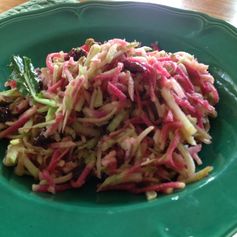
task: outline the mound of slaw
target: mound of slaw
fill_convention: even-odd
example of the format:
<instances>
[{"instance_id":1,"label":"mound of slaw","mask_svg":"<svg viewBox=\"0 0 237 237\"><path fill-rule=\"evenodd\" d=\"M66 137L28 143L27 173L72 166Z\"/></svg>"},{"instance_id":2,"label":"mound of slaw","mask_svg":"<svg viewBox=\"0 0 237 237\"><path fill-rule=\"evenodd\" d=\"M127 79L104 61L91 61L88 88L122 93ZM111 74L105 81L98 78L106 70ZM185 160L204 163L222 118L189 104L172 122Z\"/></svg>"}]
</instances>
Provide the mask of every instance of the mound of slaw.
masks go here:
<instances>
[{"instance_id":1,"label":"mound of slaw","mask_svg":"<svg viewBox=\"0 0 237 237\"><path fill-rule=\"evenodd\" d=\"M84 186L91 177L95 177L100 181L96 191L123 190L134 193L146 193L148 200L156 197L158 193L171 193L175 190L184 188L187 183L198 181L208 175L213 167L207 166L197 172L197 166L201 165L202 161L198 154L201 150L203 143L211 144L211 137L208 133L209 129L209 117L216 117L217 113L214 106L219 100L218 93L214 86L214 79L208 70L208 66L198 62L195 57L185 52L168 53L154 45L152 47L142 46L137 42L130 42L120 39L112 39L102 43L97 42L92 39L87 39L85 44L66 53L62 51L49 54L46 59L46 67L35 69L28 57L13 56L10 64L11 74L6 84L8 90L0 92L0 138L6 138L10 140L3 163L7 166L14 166L16 175L29 175L34 177L36 183L32 185L33 191L54 193Z\"/></svg>"}]
</instances>

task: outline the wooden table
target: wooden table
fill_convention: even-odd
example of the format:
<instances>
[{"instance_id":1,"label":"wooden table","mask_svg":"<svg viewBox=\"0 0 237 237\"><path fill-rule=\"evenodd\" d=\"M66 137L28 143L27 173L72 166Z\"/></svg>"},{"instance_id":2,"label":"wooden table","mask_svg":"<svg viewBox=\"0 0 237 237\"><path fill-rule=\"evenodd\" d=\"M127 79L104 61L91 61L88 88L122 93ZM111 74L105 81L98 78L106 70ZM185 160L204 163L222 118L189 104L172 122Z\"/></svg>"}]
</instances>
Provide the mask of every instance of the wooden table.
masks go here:
<instances>
[{"instance_id":1,"label":"wooden table","mask_svg":"<svg viewBox=\"0 0 237 237\"><path fill-rule=\"evenodd\" d=\"M150 0L146 1L140 0L136 0L138 1L149 2L158 3L164 5L173 6L173 7L186 9L198 11L206 13L217 18L223 19L223 20L227 21L237 27L237 0ZM20 4L21 4L28 1L26 0L0 0L0 13Z\"/></svg>"}]
</instances>

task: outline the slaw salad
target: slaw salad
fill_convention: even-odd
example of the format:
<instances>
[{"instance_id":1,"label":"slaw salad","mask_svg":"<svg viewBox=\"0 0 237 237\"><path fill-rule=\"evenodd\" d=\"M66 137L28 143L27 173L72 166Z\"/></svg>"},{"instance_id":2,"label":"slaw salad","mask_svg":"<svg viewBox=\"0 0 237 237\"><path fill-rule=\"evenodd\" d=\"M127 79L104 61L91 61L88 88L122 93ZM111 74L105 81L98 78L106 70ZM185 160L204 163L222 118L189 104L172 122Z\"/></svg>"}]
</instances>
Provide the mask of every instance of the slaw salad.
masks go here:
<instances>
[{"instance_id":1,"label":"slaw salad","mask_svg":"<svg viewBox=\"0 0 237 237\"><path fill-rule=\"evenodd\" d=\"M87 183L90 177L96 177L100 182L96 191L123 190L138 194L144 192L149 200L156 197L158 193L171 193L175 190L184 188L187 183L198 181L208 175L213 167L207 166L197 172L197 166L201 165L202 161L198 154L202 148L202 144L211 144L211 137L208 132L210 127L209 117L216 117L217 113L214 106L219 100L218 93L214 86L214 79L208 71L208 66L199 62L191 55L185 52L168 53L154 45L152 47L142 46L137 42L130 42L120 39L112 39L102 43L97 42L92 39L87 39L85 44L68 52L62 52L50 53L46 59L46 67L36 69L28 57L13 56L10 63L11 75L5 84L9 89L0 93L0 138L6 138L10 140L3 163L7 166L13 166L17 175L29 175L34 177L35 183L32 187L33 191L54 193L74 188L80 188Z\"/></svg>"}]
</instances>

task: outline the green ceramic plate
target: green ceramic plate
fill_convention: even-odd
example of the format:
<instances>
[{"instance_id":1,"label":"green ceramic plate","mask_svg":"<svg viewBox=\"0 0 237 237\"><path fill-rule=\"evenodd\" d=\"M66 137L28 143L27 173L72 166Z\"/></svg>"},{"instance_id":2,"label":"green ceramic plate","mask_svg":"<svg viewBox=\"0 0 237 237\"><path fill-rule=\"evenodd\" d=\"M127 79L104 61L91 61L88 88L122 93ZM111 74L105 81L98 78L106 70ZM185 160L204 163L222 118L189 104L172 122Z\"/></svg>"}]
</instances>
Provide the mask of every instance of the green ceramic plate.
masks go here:
<instances>
[{"instance_id":1,"label":"green ceramic plate","mask_svg":"<svg viewBox=\"0 0 237 237\"><path fill-rule=\"evenodd\" d=\"M88 37L93 37L100 41L115 37L141 41L145 46L157 40L162 48L168 51L184 50L193 54L201 61L210 65L210 70L216 78L216 82L221 98L217 108L219 115L217 119L212 121L212 129L213 141L212 145L205 146L202 155L205 165L214 165L214 172L207 178L197 183L190 185L183 191L175 193L169 196L163 196L153 201L147 202L143 196L135 196L130 194L113 192L107 193L96 193L93 183L82 189L58 194L54 196L47 194L38 194L31 191L32 179L23 177L16 177L10 169L0 166L0 236L18 237L23 236L45 236L116 237L120 236L127 237L180 237L218 237L231 236L237 227L237 104L237 30L229 24L202 14L149 4L125 2L110 3L106 2L92 2L78 5L70 4L61 5L42 10L11 17L0 22L0 43L1 47L0 68L1 85L9 74L6 67L12 54L26 55L32 58L35 65L43 66L46 53L58 50L66 50L79 45ZM1 159L4 155L6 144L2 143L0 149Z\"/></svg>"}]
</instances>

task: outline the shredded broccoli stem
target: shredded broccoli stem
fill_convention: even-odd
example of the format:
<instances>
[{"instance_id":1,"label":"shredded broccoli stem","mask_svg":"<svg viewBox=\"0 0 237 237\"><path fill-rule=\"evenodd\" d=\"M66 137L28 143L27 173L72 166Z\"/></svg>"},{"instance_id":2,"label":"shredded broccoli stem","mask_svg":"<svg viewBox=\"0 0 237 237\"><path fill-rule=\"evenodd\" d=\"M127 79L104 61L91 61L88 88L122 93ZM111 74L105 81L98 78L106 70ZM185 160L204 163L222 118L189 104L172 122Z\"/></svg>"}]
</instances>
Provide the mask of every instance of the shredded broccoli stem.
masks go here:
<instances>
[{"instance_id":1,"label":"shredded broccoli stem","mask_svg":"<svg viewBox=\"0 0 237 237\"><path fill-rule=\"evenodd\" d=\"M213 168L212 166L208 166L206 167L192 175L192 176L188 178L183 180L186 183L191 183L196 182L206 177L206 175L207 177L209 173L212 172Z\"/></svg>"},{"instance_id":2,"label":"shredded broccoli stem","mask_svg":"<svg viewBox=\"0 0 237 237\"><path fill-rule=\"evenodd\" d=\"M125 118L128 113L126 113L128 112L124 110L122 111L114 117L110 123L109 124L107 128L110 132L111 132L117 129L117 128L120 124Z\"/></svg>"}]
</instances>

